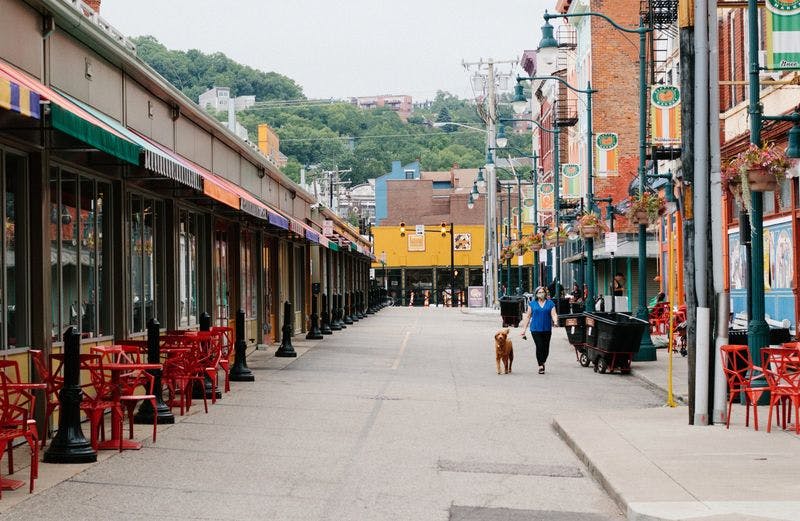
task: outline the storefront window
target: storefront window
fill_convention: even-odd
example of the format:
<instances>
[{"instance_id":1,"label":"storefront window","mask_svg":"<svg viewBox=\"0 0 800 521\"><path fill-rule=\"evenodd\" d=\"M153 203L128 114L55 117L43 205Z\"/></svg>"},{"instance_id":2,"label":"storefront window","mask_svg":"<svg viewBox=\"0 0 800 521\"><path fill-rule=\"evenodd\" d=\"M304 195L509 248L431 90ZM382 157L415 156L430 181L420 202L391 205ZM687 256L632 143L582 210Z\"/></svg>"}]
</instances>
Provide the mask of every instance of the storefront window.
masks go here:
<instances>
[{"instance_id":1,"label":"storefront window","mask_svg":"<svg viewBox=\"0 0 800 521\"><path fill-rule=\"evenodd\" d=\"M197 304L198 283L197 278L197 250L199 218L197 214L184 210L180 210L179 228L179 326L194 326L198 323Z\"/></svg>"},{"instance_id":2,"label":"storefront window","mask_svg":"<svg viewBox=\"0 0 800 521\"><path fill-rule=\"evenodd\" d=\"M257 303L256 284L255 247L254 235L251 231L243 230L240 241L241 247L240 289L241 307L245 312L247 318L256 318Z\"/></svg>"},{"instance_id":3,"label":"storefront window","mask_svg":"<svg viewBox=\"0 0 800 521\"><path fill-rule=\"evenodd\" d=\"M215 233L214 259L215 279L216 288L215 293L216 319L221 326L226 326L230 316L229 297L228 264L229 260L228 255L228 239L227 224L219 221Z\"/></svg>"},{"instance_id":4,"label":"storefront window","mask_svg":"<svg viewBox=\"0 0 800 521\"><path fill-rule=\"evenodd\" d=\"M4 210L5 227L3 231L2 252L5 268L2 278L2 297L5 304L5 315L0 317L4 329L2 347L12 349L27 344L27 328L24 319L28 314L22 307L24 299L18 299L18 295L24 295L27 272L23 263L26 256L16 255L17 251L24 251L26 232L25 212L22 207L26 198L25 184L27 164L25 157L0 150L0 167L4 173L1 182L6 203Z\"/></svg>"},{"instance_id":5,"label":"storefront window","mask_svg":"<svg viewBox=\"0 0 800 521\"><path fill-rule=\"evenodd\" d=\"M153 318L158 318L161 305L163 285L161 281L162 265L156 260L161 258L159 248L161 243L163 206L161 201L146 198L132 193L130 197L129 235L130 239L130 259L131 333L140 333L146 331L148 321Z\"/></svg>"},{"instance_id":6,"label":"storefront window","mask_svg":"<svg viewBox=\"0 0 800 521\"><path fill-rule=\"evenodd\" d=\"M50 187L51 191L50 219L51 256L52 276L51 303L53 326L52 333L53 341L61 341L61 335L67 327L74 326L86 338L109 335L111 331L111 306L109 278L111 274L105 268L110 257L110 241L106 240L109 234L108 219L104 218L111 190L110 184L55 167L51 171Z\"/></svg>"}]
</instances>

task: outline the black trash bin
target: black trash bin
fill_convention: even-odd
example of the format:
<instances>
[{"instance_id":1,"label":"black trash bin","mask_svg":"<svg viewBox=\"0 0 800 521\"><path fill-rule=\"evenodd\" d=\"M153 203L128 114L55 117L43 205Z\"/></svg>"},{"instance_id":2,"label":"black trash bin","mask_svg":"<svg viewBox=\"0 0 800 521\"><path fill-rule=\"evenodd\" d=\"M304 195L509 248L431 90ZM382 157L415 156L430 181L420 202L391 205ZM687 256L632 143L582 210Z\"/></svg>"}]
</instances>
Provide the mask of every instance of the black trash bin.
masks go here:
<instances>
[{"instance_id":1,"label":"black trash bin","mask_svg":"<svg viewBox=\"0 0 800 521\"><path fill-rule=\"evenodd\" d=\"M788 328L770 328L768 341L770 345L779 345L783 343L791 341L791 336ZM728 344L733 345L748 345L748 333L746 329L729 329L728 334Z\"/></svg>"},{"instance_id":2,"label":"black trash bin","mask_svg":"<svg viewBox=\"0 0 800 521\"><path fill-rule=\"evenodd\" d=\"M621 373L629 373L631 361L634 354L638 352L642 336L649 326L648 322L622 313L612 313L584 313L586 323L585 327L588 358L594 365L595 370L602 373L609 372L619 369Z\"/></svg>"},{"instance_id":3,"label":"black trash bin","mask_svg":"<svg viewBox=\"0 0 800 521\"><path fill-rule=\"evenodd\" d=\"M586 338L585 315L582 313L573 313L571 314L559 315L559 326L564 327L567 334L568 340L575 350L577 360L582 366L587 367L589 363L588 355L586 345Z\"/></svg>"},{"instance_id":4,"label":"black trash bin","mask_svg":"<svg viewBox=\"0 0 800 521\"><path fill-rule=\"evenodd\" d=\"M506 296L501 298L500 299L500 307L503 327L511 326L517 328L521 320L527 301L524 296Z\"/></svg>"}]
</instances>

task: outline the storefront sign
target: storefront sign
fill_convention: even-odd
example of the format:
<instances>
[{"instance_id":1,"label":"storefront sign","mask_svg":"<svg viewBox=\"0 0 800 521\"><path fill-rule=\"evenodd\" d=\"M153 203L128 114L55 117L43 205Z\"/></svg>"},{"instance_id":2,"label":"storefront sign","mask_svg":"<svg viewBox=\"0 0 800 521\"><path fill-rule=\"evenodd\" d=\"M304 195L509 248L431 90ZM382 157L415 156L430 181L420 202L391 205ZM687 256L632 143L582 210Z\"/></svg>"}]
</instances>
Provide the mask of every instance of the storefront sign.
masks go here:
<instances>
[{"instance_id":1,"label":"storefront sign","mask_svg":"<svg viewBox=\"0 0 800 521\"><path fill-rule=\"evenodd\" d=\"M329 237L333 236L333 221L331 220L323 220L322 232L324 236Z\"/></svg>"},{"instance_id":2,"label":"storefront sign","mask_svg":"<svg viewBox=\"0 0 800 521\"><path fill-rule=\"evenodd\" d=\"M454 251L471 251L471 233L458 233L454 235Z\"/></svg>"},{"instance_id":3,"label":"storefront sign","mask_svg":"<svg viewBox=\"0 0 800 521\"><path fill-rule=\"evenodd\" d=\"M407 251L419 251L417 252L425 251L425 234L409 234L407 237L408 242L407 247Z\"/></svg>"},{"instance_id":4,"label":"storefront sign","mask_svg":"<svg viewBox=\"0 0 800 521\"><path fill-rule=\"evenodd\" d=\"M468 286L468 307L484 307L484 288L481 286Z\"/></svg>"}]
</instances>

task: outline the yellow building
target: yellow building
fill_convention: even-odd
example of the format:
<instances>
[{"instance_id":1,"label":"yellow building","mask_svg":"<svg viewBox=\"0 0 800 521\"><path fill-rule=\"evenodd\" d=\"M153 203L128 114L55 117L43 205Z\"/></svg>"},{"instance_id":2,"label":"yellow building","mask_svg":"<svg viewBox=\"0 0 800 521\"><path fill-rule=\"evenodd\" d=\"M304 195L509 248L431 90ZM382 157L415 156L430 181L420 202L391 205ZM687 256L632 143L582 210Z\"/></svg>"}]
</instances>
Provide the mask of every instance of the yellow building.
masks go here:
<instances>
[{"instance_id":1,"label":"yellow building","mask_svg":"<svg viewBox=\"0 0 800 521\"><path fill-rule=\"evenodd\" d=\"M441 232L441 223L429 223L424 226L425 234L417 234L416 226L408 223L403 237L400 226L376 226L372 228L374 239L374 251L377 261L373 263L376 284L387 290L389 296L395 299L396 304L409 305L449 305L449 290L452 264L456 302L467 306L464 290L468 287L483 287L484 226L471 224L453 224L453 239L451 243L450 224L446 224L444 237ZM517 287L521 278L523 291L531 291L532 253L523 254L521 266L517 257L511 260L509 269L508 263L503 265L499 280L513 289ZM532 233L532 225L524 225L523 234ZM517 229L511 232L511 240L517 239ZM506 237L506 230L498 230L498 236Z\"/></svg>"}]
</instances>

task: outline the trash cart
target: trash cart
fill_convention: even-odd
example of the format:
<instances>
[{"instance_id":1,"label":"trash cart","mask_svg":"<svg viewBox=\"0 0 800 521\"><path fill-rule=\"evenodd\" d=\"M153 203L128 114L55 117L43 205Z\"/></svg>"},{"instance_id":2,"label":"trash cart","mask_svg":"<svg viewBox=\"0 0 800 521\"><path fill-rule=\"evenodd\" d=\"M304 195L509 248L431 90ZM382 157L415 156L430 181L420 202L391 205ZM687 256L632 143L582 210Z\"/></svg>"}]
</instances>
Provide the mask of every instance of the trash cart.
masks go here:
<instances>
[{"instance_id":1,"label":"trash cart","mask_svg":"<svg viewBox=\"0 0 800 521\"><path fill-rule=\"evenodd\" d=\"M587 353L589 360L593 365L595 371L601 373L612 372L618 369L623 374L629 373L633 355L638 352L642 336L649 325L648 322L623 313L597 312L593 313L585 313L585 322Z\"/></svg>"},{"instance_id":2,"label":"trash cart","mask_svg":"<svg viewBox=\"0 0 800 521\"><path fill-rule=\"evenodd\" d=\"M564 327L567 334L568 340L575 350L577 361L584 367L588 367L590 363L588 357L586 345L586 338L585 317L583 313L575 313L571 314L559 315L559 326Z\"/></svg>"},{"instance_id":3,"label":"trash cart","mask_svg":"<svg viewBox=\"0 0 800 521\"><path fill-rule=\"evenodd\" d=\"M506 296L499 299L502 322L502 327L518 327L520 321L527 305L527 301L524 296Z\"/></svg>"}]
</instances>

